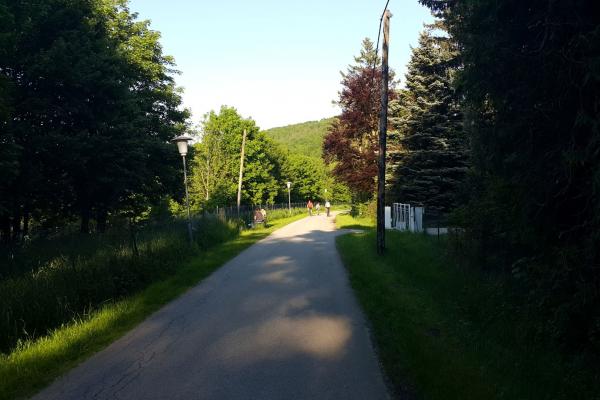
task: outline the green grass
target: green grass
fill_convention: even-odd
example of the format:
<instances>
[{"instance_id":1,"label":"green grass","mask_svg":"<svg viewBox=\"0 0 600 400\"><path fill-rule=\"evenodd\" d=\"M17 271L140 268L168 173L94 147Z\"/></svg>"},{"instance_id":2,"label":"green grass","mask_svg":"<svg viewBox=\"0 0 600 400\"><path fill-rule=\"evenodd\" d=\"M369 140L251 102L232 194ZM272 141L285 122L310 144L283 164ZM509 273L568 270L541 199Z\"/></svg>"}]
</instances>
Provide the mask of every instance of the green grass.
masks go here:
<instances>
[{"instance_id":1,"label":"green grass","mask_svg":"<svg viewBox=\"0 0 600 400\"><path fill-rule=\"evenodd\" d=\"M445 243L434 238L392 231L386 233L386 253L382 258L376 255L373 221L366 219L354 219L346 214L337 218L338 228L364 228L363 233L340 236L337 240L337 245L350 276L350 280L360 302L371 323L381 360L388 375L399 392L407 390L424 399L600 399L598 370L588 370L561 355L549 340L532 339L523 334L532 322L506 311L514 309L514 305L507 304L504 286L498 279L458 268L445 255Z\"/></svg>"},{"instance_id":2,"label":"green grass","mask_svg":"<svg viewBox=\"0 0 600 400\"><path fill-rule=\"evenodd\" d=\"M138 230L135 241L130 240L131 234L125 229L112 229L110 235L68 235L64 237L41 239L18 247L18 253L8 259L15 266L12 276L0 280L0 353L10 353L21 340L33 340L46 335L52 330L100 307L107 302L120 300L143 289L152 283L170 276L186 261L198 254L239 235L240 231L237 223L209 216L196 219L196 225L193 246L188 245L185 221L176 219L159 224L153 224ZM13 273L20 269L20 273Z\"/></svg>"},{"instance_id":3,"label":"green grass","mask_svg":"<svg viewBox=\"0 0 600 400\"><path fill-rule=\"evenodd\" d=\"M184 263L169 278L153 284L137 294L116 302L110 303L80 320L67 324L48 335L37 340L24 342L8 355L0 355L0 399L19 399L32 395L94 353L102 349L134 327L152 313L196 284L226 262L254 243L279 228L305 216L301 214L271 222L267 228L260 228L244 231L236 238L221 244Z\"/></svg>"}]
</instances>

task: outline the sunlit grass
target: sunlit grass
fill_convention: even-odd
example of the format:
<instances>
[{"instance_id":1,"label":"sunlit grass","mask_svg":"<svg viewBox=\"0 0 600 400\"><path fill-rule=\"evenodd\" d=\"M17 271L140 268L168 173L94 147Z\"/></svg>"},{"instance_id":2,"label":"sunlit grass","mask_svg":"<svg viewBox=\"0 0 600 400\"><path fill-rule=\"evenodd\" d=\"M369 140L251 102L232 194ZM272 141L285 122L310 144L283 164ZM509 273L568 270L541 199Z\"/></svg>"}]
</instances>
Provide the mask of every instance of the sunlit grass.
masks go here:
<instances>
[{"instance_id":1,"label":"sunlit grass","mask_svg":"<svg viewBox=\"0 0 600 400\"><path fill-rule=\"evenodd\" d=\"M46 336L37 340L24 342L8 355L0 355L0 399L17 399L26 397L36 392L92 354L102 349L134 327L152 313L196 284L226 262L257 241L267 236L275 230L305 216L301 214L273 221L267 228L259 228L243 231L239 237L221 244L184 263L169 278L153 284L137 294L120 301L108 304L84 318L65 325ZM161 246L159 241L151 245Z\"/></svg>"},{"instance_id":2,"label":"sunlit grass","mask_svg":"<svg viewBox=\"0 0 600 400\"><path fill-rule=\"evenodd\" d=\"M336 215L336 225L338 229L364 229L371 228L375 226L375 221L368 217L362 217L358 218L352 217L348 212Z\"/></svg>"}]
</instances>

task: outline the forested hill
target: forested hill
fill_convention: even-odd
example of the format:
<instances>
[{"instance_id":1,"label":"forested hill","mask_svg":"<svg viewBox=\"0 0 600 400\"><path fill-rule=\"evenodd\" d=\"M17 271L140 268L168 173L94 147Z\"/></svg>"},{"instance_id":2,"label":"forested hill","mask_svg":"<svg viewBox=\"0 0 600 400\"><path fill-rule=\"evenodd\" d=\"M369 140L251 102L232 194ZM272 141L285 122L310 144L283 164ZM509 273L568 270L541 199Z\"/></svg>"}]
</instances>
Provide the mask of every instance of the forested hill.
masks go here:
<instances>
[{"instance_id":1,"label":"forested hill","mask_svg":"<svg viewBox=\"0 0 600 400\"><path fill-rule=\"evenodd\" d=\"M280 127L270 129L265 131L266 134L277 142L281 144L292 153L321 158L322 150L322 146L323 138L334 118L333 117L315 121L311 121Z\"/></svg>"}]
</instances>

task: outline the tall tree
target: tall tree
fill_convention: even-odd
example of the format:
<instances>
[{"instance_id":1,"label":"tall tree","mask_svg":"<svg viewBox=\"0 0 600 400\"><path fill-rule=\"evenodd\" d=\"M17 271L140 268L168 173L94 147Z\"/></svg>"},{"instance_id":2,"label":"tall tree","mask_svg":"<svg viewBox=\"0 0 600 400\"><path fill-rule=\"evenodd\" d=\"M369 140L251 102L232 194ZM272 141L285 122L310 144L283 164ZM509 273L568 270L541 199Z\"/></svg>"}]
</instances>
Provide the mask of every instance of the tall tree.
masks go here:
<instances>
[{"instance_id":1,"label":"tall tree","mask_svg":"<svg viewBox=\"0 0 600 400\"><path fill-rule=\"evenodd\" d=\"M283 169L283 178L292 182L291 193L291 197L293 201L306 202L308 199L319 200L323 197L326 186L326 170L321 159L303 155L289 154ZM287 192L284 199L287 201Z\"/></svg>"},{"instance_id":2,"label":"tall tree","mask_svg":"<svg viewBox=\"0 0 600 400\"><path fill-rule=\"evenodd\" d=\"M1 220L10 220L13 235L19 236L22 223L25 228L31 213L40 221L54 216L80 215L81 231L88 232L94 215L101 230L109 212L131 206L133 199L147 201L169 190L176 176L177 156L167 148L167 140L182 129L188 112L180 110L181 99L172 79L173 59L163 56L158 33L150 30L146 21L136 21L125 0L52 0L45 2L23 2L1 1L0 16L8 21L0 38L7 41L0 64L0 85L6 81L11 89L11 115L3 120L3 138L9 138L18 152L14 165L18 168L10 186L6 190L10 199Z\"/></svg>"},{"instance_id":3,"label":"tall tree","mask_svg":"<svg viewBox=\"0 0 600 400\"><path fill-rule=\"evenodd\" d=\"M441 23L427 26L420 36L418 46L413 49L406 77L406 89L401 92L398 108L394 109L396 129L399 135L395 139L402 150L396 157L390 195L398 201L424 206L429 210L445 213L456 208L458 193L465 181L468 154L467 139L463 127L463 115L460 103L460 97L454 87L455 73L459 65L459 54L456 44L443 32Z\"/></svg>"},{"instance_id":4,"label":"tall tree","mask_svg":"<svg viewBox=\"0 0 600 400\"><path fill-rule=\"evenodd\" d=\"M381 101L380 96L380 89L382 84L381 73L377 67L380 63L373 44L367 37L363 42L359 56L355 56L355 64L349 66L346 73L342 73L342 86L337 103L341 109L341 113L333 123L323 142L324 157L327 162L334 165L333 173L339 179L348 185L357 200L365 200L371 197L375 189L375 179L377 174L378 120ZM392 101L395 97L395 86L392 73L390 73L389 97Z\"/></svg>"},{"instance_id":5,"label":"tall tree","mask_svg":"<svg viewBox=\"0 0 600 400\"><path fill-rule=\"evenodd\" d=\"M236 199L243 130L247 131L243 182L242 189L242 201L246 204L263 204L272 203L281 189L281 157L279 148L263 133L252 119L244 119L234 107L223 106L218 113L212 111L206 115L202 124L203 135L200 143L196 145L197 152L192 162L192 198L194 207L198 210L207 207L224 206L234 204Z\"/></svg>"},{"instance_id":6,"label":"tall tree","mask_svg":"<svg viewBox=\"0 0 600 400\"><path fill-rule=\"evenodd\" d=\"M578 346L597 342L600 335L600 272L600 129L600 33L597 0L568 1L564 0L521 2L516 0L494 1L420 0L446 19L451 35L460 43L464 66L460 79L469 109L468 125L472 142L474 170L471 202L466 223L484 261L516 270L530 282L531 303L540 305L554 324L551 331L562 333L563 342Z\"/></svg>"}]
</instances>

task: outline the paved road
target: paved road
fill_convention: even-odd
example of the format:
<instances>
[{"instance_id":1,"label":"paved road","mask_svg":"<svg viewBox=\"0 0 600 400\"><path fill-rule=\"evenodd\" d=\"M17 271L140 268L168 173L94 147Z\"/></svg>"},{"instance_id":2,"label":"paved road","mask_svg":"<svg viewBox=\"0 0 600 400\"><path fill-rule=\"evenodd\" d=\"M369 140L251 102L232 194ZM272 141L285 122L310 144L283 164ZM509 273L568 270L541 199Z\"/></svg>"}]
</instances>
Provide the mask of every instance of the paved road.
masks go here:
<instances>
[{"instance_id":1,"label":"paved road","mask_svg":"<svg viewBox=\"0 0 600 400\"><path fill-rule=\"evenodd\" d=\"M383 399L389 398L363 316L353 295L334 245L336 233L332 220L322 215L309 217L284 227L240 254L200 284L154 314L132 331L72 371L39 394L34 399L80 400L89 399Z\"/></svg>"}]
</instances>

